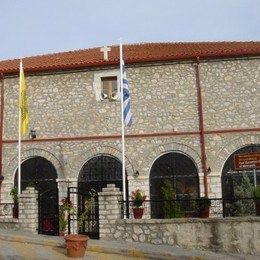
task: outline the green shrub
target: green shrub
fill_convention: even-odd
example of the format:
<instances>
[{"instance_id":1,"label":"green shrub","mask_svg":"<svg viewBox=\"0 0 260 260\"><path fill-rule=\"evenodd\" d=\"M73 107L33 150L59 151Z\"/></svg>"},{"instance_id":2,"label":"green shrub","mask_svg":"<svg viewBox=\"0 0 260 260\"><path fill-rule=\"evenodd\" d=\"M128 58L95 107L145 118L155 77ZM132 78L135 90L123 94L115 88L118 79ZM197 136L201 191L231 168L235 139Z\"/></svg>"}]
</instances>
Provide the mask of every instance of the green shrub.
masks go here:
<instances>
[{"instance_id":1,"label":"green shrub","mask_svg":"<svg viewBox=\"0 0 260 260\"><path fill-rule=\"evenodd\" d=\"M256 186L253 191L253 197L257 199L260 199L260 186Z\"/></svg>"},{"instance_id":2,"label":"green shrub","mask_svg":"<svg viewBox=\"0 0 260 260\"><path fill-rule=\"evenodd\" d=\"M13 187L10 192L10 194L12 197L14 204L18 204L19 200L18 202L19 199L18 198L18 191L17 187Z\"/></svg>"},{"instance_id":3,"label":"green shrub","mask_svg":"<svg viewBox=\"0 0 260 260\"><path fill-rule=\"evenodd\" d=\"M253 199L251 200L243 200L243 198L251 198L254 191L254 187L253 184L248 176L249 175L242 174L242 179L240 184L236 183L234 187L234 191L235 199L239 199L230 205L230 211L233 217L234 216L246 216L253 215L255 210L255 205Z\"/></svg>"},{"instance_id":4,"label":"green shrub","mask_svg":"<svg viewBox=\"0 0 260 260\"><path fill-rule=\"evenodd\" d=\"M167 218L179 218L184 216L184 213L180 205L176 200L175 202L175 192L173 188L172 184L169 180L165 180L163 185L161 189L163 195L164 201L164 208L163 206L164 213L164 217Z\"/></svg>"}]
</instances>

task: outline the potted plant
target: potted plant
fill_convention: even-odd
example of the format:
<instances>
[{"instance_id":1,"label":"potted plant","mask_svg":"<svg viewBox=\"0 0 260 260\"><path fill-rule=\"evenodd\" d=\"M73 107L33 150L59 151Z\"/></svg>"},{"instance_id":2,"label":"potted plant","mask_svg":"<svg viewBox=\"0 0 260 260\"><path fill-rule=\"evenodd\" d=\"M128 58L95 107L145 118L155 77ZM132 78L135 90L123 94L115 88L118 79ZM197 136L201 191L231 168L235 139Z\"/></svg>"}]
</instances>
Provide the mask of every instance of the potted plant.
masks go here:
<instances>
[{"instance_id":1,"label":"potted plant","mask_svg":"<svg viewBox=\"0 0 260 260\"><path fill-rule=\"evenodd\" d=\"M211 200L209 198L205 197L199 197L201 198L197 198L196 201L198 212L198 217L203 218L208 218L209 216L209 211L211 204Z\"/></svg>"},{"instance_id":2,"label":"potted plant","mask_svg":"<svg viewBox=\"0 0 260 260\"><path fill-rule=\"evenodd\" d=\"M72 203L69 199L65 198L61 200L61 205L59 207L59 233L60 235L64 235L67 229L68 223L68 215L74 212L74 207Z\"/></svg>"},{"instance_id":3,"label":"potted plant","mask_svg":"<svg viewBox=\"0 0 260 260\"><path fill-rule=\"evenodd\" d=\"M14 205L13 206L13 218L18 218L19 212L18 201L19 203L18 195L18 191L17 186L16 188L15 186L11 189L10 194L12 197Z\"/></svg>"},{"instance_id":4,"label":"potted plant","mask_svg":"<svg viewBox=\"0 0 260 260\"><path fill-rule=\"evenodd\" d=\"M86 199L84 203L82 212L78 215L77 220L78 230L81 230L86 221L90 219L92 205L93 201L92 202L93 198L90 199Z\"/></svg>"},{"instance_id":5,"label":"potted plant","mask_svg":"<svg viewBox=\"0 0 260 260\"><path fill-rule=\"evenodd\" d=\"M66 242L67 256L76 258L80 257L84 257L87 246L88 238L89 240L88 236L79 234L70 234L64 236L65 242ZM65 233L67 229L68 222L68 218L70 214L75 214L76 210L72 203L68 198L64 198L61 205L60 206L59 219L59 223L60 233ZM88 217L86 212L89 212L89 209L86 209L83 213L79 215L77 219L78 223L78 227L83 224L83 223L87 217Z\"/></svg>"},{"instance_id":6,"label":"potted plant","mask_svg":"<svg viewBox=\"0 0 260 260\"><path fill-rule=\"evenodd\" d=\"M141 206L143 206L143 202L145 201L147 196L143 193L142 193L140 189L136 189L138 190L132 191L131 196L131 198L133 209L134 218L137 219L141 219L143 215L143 210L145 209Z\"/></svg>"},{"instance_id":7,"label":"potted plant","mask_svg":"<svg viewBox=\"0 0 260 260\"><path fill-rule=\"evenodd\" d=\"M255 200L255 204L256 216L260 216L260 186L256 186L253 191L253 196Z\"/></svg>"}]
</instances>

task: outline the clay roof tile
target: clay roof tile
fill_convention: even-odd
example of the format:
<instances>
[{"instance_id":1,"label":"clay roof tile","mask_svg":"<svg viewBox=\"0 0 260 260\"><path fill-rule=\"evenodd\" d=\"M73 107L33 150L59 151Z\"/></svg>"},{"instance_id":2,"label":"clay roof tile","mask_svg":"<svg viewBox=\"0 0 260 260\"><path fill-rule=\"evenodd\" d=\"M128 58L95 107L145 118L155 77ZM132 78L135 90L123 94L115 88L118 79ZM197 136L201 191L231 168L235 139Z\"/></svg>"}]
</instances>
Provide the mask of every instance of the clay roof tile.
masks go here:
<instances>
[{"instance_id":1,"label":"clay roof tile","mask_svg":"<svg viewBox=\"0 0 260 260\"><path fill-rule=\"evenodd\" d=\"M197 59L196 58L204 59L215 58L213 59L224 58L258 56L260 55L260 42L201 42L179 43L145 43L124 45L123 48L124 59L126 64L164 61L187 60ZM111 50L108 55L110 59L107 61L103 60L103 53L100 52L100 48L94 48L56 53L23 58L23 64L26 72L54 71L56 70L75 69L113 65L117 65L119 62L119 46L111 46ZM8 60L0 61L0 72L6 74L17 73L19 69L19 62L18 58L13 60Z\"/></svg>"}]
</instances>

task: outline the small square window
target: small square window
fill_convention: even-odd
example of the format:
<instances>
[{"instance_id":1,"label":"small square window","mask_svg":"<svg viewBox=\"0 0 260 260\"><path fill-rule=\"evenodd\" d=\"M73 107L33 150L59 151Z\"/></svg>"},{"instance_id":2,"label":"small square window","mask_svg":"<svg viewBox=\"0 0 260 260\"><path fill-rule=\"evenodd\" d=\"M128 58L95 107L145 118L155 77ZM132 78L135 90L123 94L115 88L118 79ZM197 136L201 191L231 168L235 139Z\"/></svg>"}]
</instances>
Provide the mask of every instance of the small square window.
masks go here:
<instances>
[{"instance_id":1,"label":"small square window","mask_svg":"<svg viewBox=\"0 0 260 260\"><path fill-rule=\"evenodd\" d=\"M117 77L101 77L101 94L103 99L108 99L110 101L116 100L118 97L118 85L117 87L118 80L117 82Z\"/></svg>"},{"instance_id":2,"label":"small square window","mask_svg":"<svg viewBox=\"0 0 260 260\"><path fill-rule=\"evenodd\" d=\"M120 100L120 71L118 70L109 70L111 71L107 71L97 72L94 74L93 89L95 92L95 96L97 101L107 100L110 101Z\"/></svg>"}]
</instances>

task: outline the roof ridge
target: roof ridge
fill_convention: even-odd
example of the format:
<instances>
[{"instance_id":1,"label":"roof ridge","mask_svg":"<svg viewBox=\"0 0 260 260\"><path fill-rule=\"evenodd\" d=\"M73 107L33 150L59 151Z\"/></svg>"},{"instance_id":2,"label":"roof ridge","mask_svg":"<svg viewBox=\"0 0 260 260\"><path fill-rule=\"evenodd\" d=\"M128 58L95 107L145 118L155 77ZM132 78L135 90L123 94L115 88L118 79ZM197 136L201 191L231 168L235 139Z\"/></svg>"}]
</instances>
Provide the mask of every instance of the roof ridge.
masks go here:
<instances>
[{"instance_id":1,"label":"roof ridge","mask_svg":"<svg viewBox=\"0 0 260 260\"><path fill-rule=\"evenodd\" d=\"M260 43L260 41L203 41L199 42L195 41L179 42L171 42L164 41L160 42L149 42L131 43L127 43L122 45L125 46L133 46L154 45L179 45L183 45L194 44L198 45L205 44L227 44L238 43L242 44L253 43ZM40 54L29 56L25 56L21 58L17 58L4 60L0 60L0 62L7 61L16 61L22 59L26 59L43 57L57 55L67 54L71 53L71 54L84 51L91 51L102 48L104 46L97 46L99 47L81 48L83 49L67 50L47 53L45 54ZM113 45L106 45L114 48L119 46L119 44L111 44Z\"/></svg>"},{"instance_id":2,"label":"roof ridge","mask_svg":"<svg viewBox=\"0 0 260 260\"><path fill-rule=\"evenodd\" d=\"M191 60L199 57L202 59L252 56L260 56L260 41L222 41L216 42L211 41L209 42L152 42L128 43L123 45L124 57L125 62L130 64L135 63L155 62L164 61L166 62L180 60ZM99 51L101 47L97 47L59 52L50 53L24 57L24 67L26 72L39 71L45 71L86 68L90 67L107 66L119 64L119 44L116 45L110 45L111 49L109 53L109 60L104 60L102 52ZM0 61L0 72L5 73L17 73L19 69L19 59L6 60Z\"/></svg>"}]
</instances>

